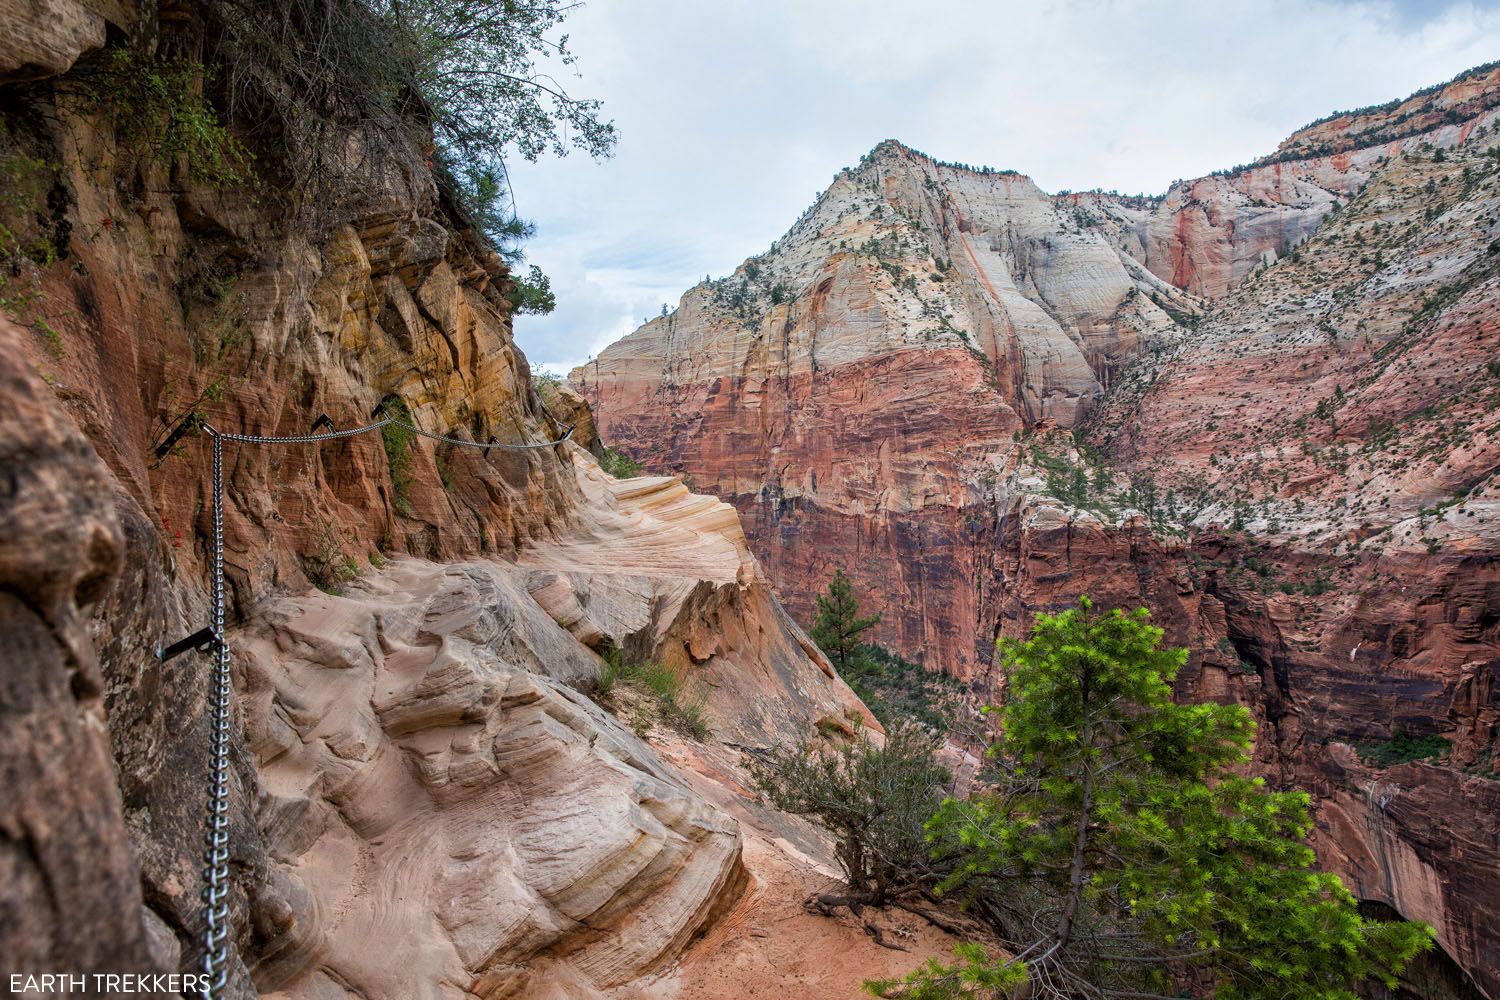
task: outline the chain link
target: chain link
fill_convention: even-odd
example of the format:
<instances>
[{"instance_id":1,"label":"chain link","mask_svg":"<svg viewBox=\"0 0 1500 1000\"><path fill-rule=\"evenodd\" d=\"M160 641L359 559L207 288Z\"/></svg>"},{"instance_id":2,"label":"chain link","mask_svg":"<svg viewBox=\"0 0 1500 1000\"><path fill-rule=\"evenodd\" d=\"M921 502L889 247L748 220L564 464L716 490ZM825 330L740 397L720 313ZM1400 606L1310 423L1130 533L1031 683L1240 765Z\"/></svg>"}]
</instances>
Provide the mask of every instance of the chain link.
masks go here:
<instances>
[{"instance_id":1,"label":"chain link","mask_svg":"<svg viewBox=\"0 0 1500 1000\"><path fill-rule=\"evenodd\" d=\"M371 424L343 431L334 431L318 434L279 437L238 434L218 431L206 425L205 431L225 440L253 444L273 444L312 443L360 435L383 427L394 422L391 418L385 418Z\"/></svg>"},{"instance_id":2,"label":"chain link","mask_svg":"<svg viewBox=\"0 0 1500 1000\"><path fill-rule=\"evenodd\" d=\"M209 784L205 838L204 903L206 922L202 967L208 983L202 991L203 1000L213 1000L221 993L228 976L228 753L231 687L229 650L224 635L223 506L222 440L220 435L212 430L212 471L213 589L211 597L211 623L213 634L213 672L210 687L210 755L212 763Z\"/></svg>"},{"instance_id":3,"label":"chain link","mask_svg":"<svg viewBox=\"0 0 1500 1000\"><path fill-rule=\"evenodd\" d=\"M213 668L209 691L210 749L211 765L208 787L203 900L206 925L203 936L204 955L201 966L208 983L201 991L202 1000L217 1000L227 983L230 927L228 903L229 820L228 783L232 686L229 649L225 634L224 555L223 532L223 441L251 444L285 444L312 443L355 436L395 424L423 437L456 445L486 449L531 450L555 446L572 438L573 426L558 440L534 444L505 444L468 441L424 431L407 422L388 417L371 424L347 430L297 436L273 437L222 432L206 424L202 428L212 441L212 566L211 619Z\"/></svg>"}]
</instances>

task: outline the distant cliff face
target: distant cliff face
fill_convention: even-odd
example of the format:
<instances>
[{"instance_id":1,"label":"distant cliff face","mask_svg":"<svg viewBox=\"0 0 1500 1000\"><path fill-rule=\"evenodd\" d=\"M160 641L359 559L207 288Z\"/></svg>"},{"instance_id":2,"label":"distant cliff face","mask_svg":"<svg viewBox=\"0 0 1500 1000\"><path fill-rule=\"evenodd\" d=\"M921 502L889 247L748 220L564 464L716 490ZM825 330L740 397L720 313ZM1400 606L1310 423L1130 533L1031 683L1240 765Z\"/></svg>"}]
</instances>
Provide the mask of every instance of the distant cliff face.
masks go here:
<instances>
[{"instance_id":1,"label":"distant cliff face","mask_svg":"<svg viewBox=\"0 0 1500 1000\"><path fill-rule=\"evenodd\" d=\"M1108 603L1144 603L1194 656L1179 685L1185 696L1240 700L1261 718L1260 768L1319 795L1319 851L1362 895L1437 925L1445 950L1489 992L1500 990L1500 885L1481 859L1499 847L1493 758L1500 746L1494 672L1500 649L1495 474L1500 464L1500 344L1500 71L1490 66L1407 100L1310 125L1256 165L1174 186L1161 200L1092 193L1046 196L1023 177L944 166L890 142L844 173L773 249L725 278L687 291L678 309L612 346L570 378L593 403L604 440L735 504L782 598L804 621L835 567L850 572L867 603L884 614L877 641L987 686L993 637L1023 631L1032 613L1088 592ZM1398 730L1452 740L1449 757L1382 770L1349 748L1387 743Z\"/></svg>"},{"instance_id":2,"label":"distant cliff face","mask_svg":"<svg viewBox=\"0 0 1500 1000\"><path fill-rule=\"evenodd\" d=\"M1481 857L1500 844L1496 678L1500 663L1500 482L1500 170L1500 119L1489 109L1477 118L1449 124L1386 160L1290 257L1241 281L1216 300L1196 331L1126 371L1097 413L1090 434L1121 475L1142 479L1190 532L1203 586L1227 604L1227 639L1268 683L1266 737L1274 738L1284 778L1323 795L1319 847L1359 893L1438 926L1445 947L1492 995L1500 985L1500 885ZM1348 745L1385 743L1395 731L1442 735L1452 742L1445 766L1410 764L1381 773L1363 764ZM1479 104L1494 105L1496 74L1491 73ZM1475 93L1472 79L1454 89Z\"/></svg>"},{"instance_id":3,"label":"distant cliff face","mask_svg":"<svg viewBox=\"0 0 1500 1000\"><path fill-rule=\"evenodd\" d=\"M1307 159L1278 158L1229 174L1176 184L1162 199L1095 193L1048 196L1022 175L944 166L891 141L876 148L856 169L845 171L774 247L725 278L689 289L675 313L651 321L572 375L594 407L605 438L732 501L750 520L750 535L794 610L807 611L815 584L863 553L886 555L863 568L886 613L885 641L963 672L987 660L993 613L975 593L988 540L977 541L968 509L1006 475L1012 439L1037 427L1073 428L1083 423L1132 358L1176 343L1214 297L1302 241L1404 150L1428 141L1452 148L1492 115L1496 89L1467 81L1410 102L1406 122L1433 126L1401 137L1358 120L1345 130L1382 141ZM1317 150L1339 146L1320 125Z\"/></svg>"},{"instance_id":4,"label":"distant cliff face","mask_svg":"<svg viewBox=\"0 0 1500 1000\"><path fill-rule=\"evenodd\" d=\"M574 374L573 380L592 403L606 439L628 447L656 467L680 470L740 508L759 551L796 611L807 613L811 591L838 566L858 567L884 606L886 641L962 668L975 661L980 597L975 586L985 546L976 547L962 511L1001 478L1012 437L1042 420L1073 427L1123 362L1145 346L1164 342L1175 327L1166 307L1190 314L1198 306L1119 247L1098 213L1049 198L1025 177L942 167L892 142L878 147L857 170L843 172L819 201L769 253L746 263L732 277L690 289L676 313L652 321Z\"/></svg>"}]
</instances>

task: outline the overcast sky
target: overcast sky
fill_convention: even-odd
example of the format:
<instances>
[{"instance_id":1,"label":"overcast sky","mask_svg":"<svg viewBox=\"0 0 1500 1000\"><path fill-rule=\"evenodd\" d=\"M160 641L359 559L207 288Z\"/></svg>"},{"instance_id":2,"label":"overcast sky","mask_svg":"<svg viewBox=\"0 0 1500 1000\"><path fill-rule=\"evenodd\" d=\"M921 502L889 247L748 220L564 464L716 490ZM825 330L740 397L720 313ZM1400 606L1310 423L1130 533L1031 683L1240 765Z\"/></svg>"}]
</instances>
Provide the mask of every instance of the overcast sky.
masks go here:
<instances>
[{"instance_id":1,"label":"overcast sky","mask_svg":"<svg viewBox=\"0 0 1500 1000\"><path fill-rule=\"evenodd\" d=\"M518 210L538 226L527 257L550 274L558 304L552 316L517 318L517 338L534 365L564 372L627 333L707 274L723 275L781 235L839 171L885 138L895 138L942 159L1020 170L1047 190L1095 188L1159 194L1175 179L1194 177L1266 154L1293 130L1328 113L1397 98L1500 56L1500 0L1246 0L1035 0L591 0L566 23L582 78L562 78L574 96L601 97L620 134L617 154L599 163L580 154L511 166Z\"/></svg>"}]
</instances>

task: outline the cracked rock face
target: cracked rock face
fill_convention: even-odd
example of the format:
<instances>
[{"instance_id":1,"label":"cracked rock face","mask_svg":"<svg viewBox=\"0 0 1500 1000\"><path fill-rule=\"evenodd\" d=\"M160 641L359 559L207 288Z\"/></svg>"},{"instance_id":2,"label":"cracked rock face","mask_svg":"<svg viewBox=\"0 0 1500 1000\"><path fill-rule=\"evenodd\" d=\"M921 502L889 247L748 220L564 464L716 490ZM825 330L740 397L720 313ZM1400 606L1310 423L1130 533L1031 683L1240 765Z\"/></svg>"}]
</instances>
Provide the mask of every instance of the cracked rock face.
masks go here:
<instances>
[{"instance_id":1,"label":"cracked rock face","mask_svg":"<svg viewBox=\"0 0 1500 1000\"><path fill-rule=\"evenodd\" d=\"M403 559L345 596L303 595L273 604L239 640L246 732L263 790L256 809L284 909L253 973L266 994L309 998L353 994L369 998L582 995L631 980L671 959L742 886L737 823L690 790L620 723L568 685L593 674L598 662L527 597L526 572L493 564L442 565Z\"/></svg>"},{"instance_id":2,"label":"cracked rock face","mask_svg":"<svg viewBox=\"0 0 1500 1000\"><path fill-rule=\"evenodd\" d=\"M104 723L100 663L86 629L87 616L119 575L123 546L120 523L110 503L107 472L92 446L70 423L45 384L23 363L20 330L0 315L0 619L5 646L0 674L0 903L0 968L21 973L61 970L77 973L147 971L157 968L143 922L139 867L128 842Z\"/></svg>"}]
</instances>

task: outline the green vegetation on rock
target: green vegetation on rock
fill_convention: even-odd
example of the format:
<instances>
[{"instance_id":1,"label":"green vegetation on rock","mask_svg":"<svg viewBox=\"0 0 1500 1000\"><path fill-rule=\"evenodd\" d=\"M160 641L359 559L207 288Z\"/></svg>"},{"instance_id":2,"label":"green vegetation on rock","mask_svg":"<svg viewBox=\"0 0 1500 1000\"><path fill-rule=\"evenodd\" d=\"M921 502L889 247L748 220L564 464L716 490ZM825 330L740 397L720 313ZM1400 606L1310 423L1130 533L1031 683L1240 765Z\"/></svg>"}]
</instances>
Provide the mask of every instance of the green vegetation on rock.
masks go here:
<instances>
[{"instance_id":1,"label":"green vegetation on rock","mask_svg":"<svg viewBox=\"0 0 1500 1000\"><path fill-rule=\"evenodd\" d=\"M387 459L388 472L392 489L392 505L399 513L410 515L412 511L409 493L413 478L413 464L412 449L416 435L406 427L396 423L388 423L381 428L382 441ZM404 402L397 398L386 402L381 408L380 416L409 423L411 419L410 411Z\"/></svg>"},{"instance_id":2,"label":"green vegetation on rock","mask_svg":"<svg viewBox=\"0 0 1500 1000\"><path fill-rule=\"evenodd\" d=\"M204 98L204 88L212 72L201 63L186 58L146 55L129 48L114 48L81 75L81 96L101 109L113 125L119 138L138 154L168 169L180 161L194 179L222 185L247 182L253 175L251 151L222 122L219 114Z\"/></svg>"},{"instance_id":3,"label":"green vegetation on rock","mask_svg":"<svg viewBox=\"0 0 1500 1000\"><path fill-rule=\"evenodd\" d=\"M852 583L842 569L837 569L825 593L816 597L817 615L811 629L811 636L820 649L827 655L842 677L852 676L863 647L862 634L880 622L881 615L863 616L859 615L859 602L853 591Z\"/></svg>"},{"instance_id":4,"label":"green vegetation on rock","mask_svg":"<svg viewBox=\"0 0 1500 1000\"><path fill-rule=\"evenodd\" d=\"M941 889L983 911L1013 957L995 957L993 974L1022 969L1034 996L1072 997L1085 983L1091 996L1170 995L1189 969L1223 999L1309 998L1355 1000L1360 984L1373 980L1391 986L1410 959L1432 945L1432 930L1423 924L1366 920L1337 876L1314 870L1306 792L1274 792L1240 772L1249 755L1255 724L1242 706L1175 703L1170 683L1186 659L1186 649L1164 649L1146 611L1095 613L1088 599L1061 614L1039 614L1027 641L1001 641L1009 685L999 737L990 750L1000 773L995 787L969 800L948 799L929 825L935 854L958 862ZM885 995L947 997L975 964L971 958L957 965L925 968L906 981L874 984Z\"/></svg>"},{"instance_id":5,"label":"green vegetation on rock","mask_svg":"<svg viewBox=\"0 0 1500 1000\"><path fill-rule=\"evenodd\" d=\"M759 788L777 806L817 819L834 832L850 883L849 895L822 898L854 909L876 898L919 911L940 895L962 905L987 933L960 948L956 963L930 962L905 978L867 983L875 995L936 1000L1023 989L1039 999L1170 997L1187 981L1221 1000L1354 1000L1365 982L1393 986L1410 959L1433 944L1433 930L1424 924L1366 919L1337 876L1314 869L1307 793L1274 791L1245 774L1255 725L1243 707L1174 702L1171 683L1188 656L1184 649L1164 649L1145 609L1098 614L1084 597L1076 608L1037 617L1028 639L1000 642L1007 683L988 782L970 797L945 797L925 823L925 854L910 848L911 819L944 778L927 774L913 723L900 724L883 750L862 741L828 748L814 741L774 752L757 765ZM841 622L861 622L848 600L830 603Z\"/></svg>"},{"instance_id":6,"label":"green vegetation on rock","mask_svg":"<svg viewBox=\"0 0 1500 1000\"><path fill-rule=\"evenodd\" d=\"M660 720L688 736L701 740L709 735L707 712L707 690L686 673L654 661L632 661L617 649L606 650L594 690L595 697L608 704L620 703L619 689L623 686L648 697L656 715ZM638 732L646 728L651 720L639 714L634 718Z\"/></svg>"},{"instance_id":7,"label":"green vegetation on rock","mask_svg":"<svg viewBox=\"0 0 1500 1000\"><path fill-rule=\"evenodd\" d=\"M824 896L819 903L826 909L837 906L885 905L932 881L931 873L941 870L932 865L925 825L940 805L951 775L937 763L934 736L912 723L898 723L888 728L883 745L877 745L863 733L827 749L811 743L779 747L750 765L759 794L778 809L815 819L835 836L835 853L846 878L846 893Z\"/></svg>"},{"instance_id":8,"label":"green vegetation on rock","mask_svg":"<svg viewBox=\"0 0 1500 1000\"><path fill-rule=\"evenodd\" d=\"M600 467L608 474L618 479L632 478L641 474L643 470L641 463L625 453L612 448L605 447L603 456L600 460Z\"/></svg>"},{"instance_id":9,"label":"green vegetation on rock","mask_svg":"<svg viewBox=\"0 0 1500 1000\"><path fill-rule=\"evenodd\" d=\"M1451 744L1441 736L1434 734L1416 736L1397 726L1390 740L1382 742L1364 742L1355 744L1355 749L1366 762L1378 767L1387 767L1397 764L1437 757L1451 750Z\"/></svg>"}]
</instances>

